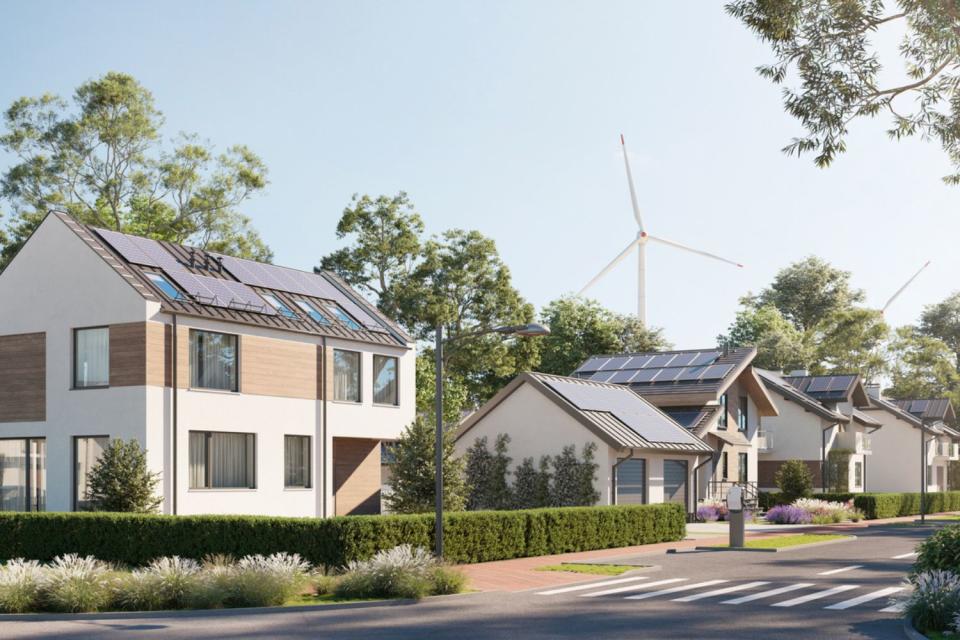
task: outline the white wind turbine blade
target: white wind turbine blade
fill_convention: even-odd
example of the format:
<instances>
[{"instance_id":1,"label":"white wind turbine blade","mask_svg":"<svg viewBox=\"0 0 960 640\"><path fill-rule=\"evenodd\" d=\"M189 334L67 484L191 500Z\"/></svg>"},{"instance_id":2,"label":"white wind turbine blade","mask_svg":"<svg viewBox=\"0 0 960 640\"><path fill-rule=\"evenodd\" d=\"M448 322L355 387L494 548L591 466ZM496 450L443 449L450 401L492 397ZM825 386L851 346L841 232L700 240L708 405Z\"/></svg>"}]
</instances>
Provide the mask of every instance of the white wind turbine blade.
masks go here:
<instances>
[{"instance_id":1,"label":"white wind turbine blade","mask_svg":"<svg viewBox=\"0 0 960 640\"><path fill-rule=\"evenodd\" d=\"M931 261L927 261L912 277L907 280L905 284L900 287L888 300L881 310L881 314L885 313L895 300L902 294L905 289L909 287L920 274L923 271L931 264Z\"/></svg>"},{"instance_id":2,"label":"white wind turbine blade","mask_svg":"<svg viewBox=\"0 0 960 640\"><path fill-rule=\"evenodd\" d=\"M636 194L635 188L626 148L623 133L620 137L628 183L632 207L634 215L641 233L644 233L644 228Z\"/></svg>"},{"instance_id":3,"label":"white wind turbine blade","mask_svg":"<svg viewBox=\"0 0 960 640\"><path fill-rule=\"evenodd\" d=\"M620 262L637 246L640 241L639 237L635 239L622 251L596 276L590 281L579 291L578 295L582 295L591 287L611 270Z\"/></svg>"},{"instance_id":4,"label":"white wind turbine blade","mask_svg":"<svg viewBox=\"0 0 960 640\"><path fill-rule=\"evenodd\" d=\"M743 264L733 261L711 253L695 249L676 242L653 236L648 236L649 240L661 243L679 249L717 260L733 265L737 267L743 268Z\"/></svg>"}]
</instances>

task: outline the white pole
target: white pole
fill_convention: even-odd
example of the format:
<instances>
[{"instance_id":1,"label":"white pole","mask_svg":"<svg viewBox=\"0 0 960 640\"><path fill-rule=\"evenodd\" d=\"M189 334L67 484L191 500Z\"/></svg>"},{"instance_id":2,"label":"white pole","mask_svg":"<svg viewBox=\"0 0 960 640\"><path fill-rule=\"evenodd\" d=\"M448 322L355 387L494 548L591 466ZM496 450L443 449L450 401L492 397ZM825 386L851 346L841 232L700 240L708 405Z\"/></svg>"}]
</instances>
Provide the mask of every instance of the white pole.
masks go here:
<instances>
[{"instance_id":1,"label":"white pole","mask_svg":"<svg viewBox=\"0 0 960 640\"><path fill-rule=\"evenodd\" d=\"M645 266L646 246L646 238L642 238L637 247L638 253L638 267L637 312L638 318L643 325L646 326L646 314L645 291L646 291L645 278L646 264Z\"/></svg>"}]
</instances>

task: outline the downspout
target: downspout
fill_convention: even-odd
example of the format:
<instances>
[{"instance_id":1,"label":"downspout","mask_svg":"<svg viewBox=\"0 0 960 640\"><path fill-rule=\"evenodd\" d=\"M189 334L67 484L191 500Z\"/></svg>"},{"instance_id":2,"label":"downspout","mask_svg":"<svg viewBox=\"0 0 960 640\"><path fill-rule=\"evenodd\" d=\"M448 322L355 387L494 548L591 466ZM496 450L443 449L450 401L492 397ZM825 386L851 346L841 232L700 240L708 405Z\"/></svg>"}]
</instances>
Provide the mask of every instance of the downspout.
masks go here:
<instances>
[{"instance_id":1,"label":"downspout","mask_svg":"<svg viewBox=\"0 0 960 640\"><path fill-rule=\"evenodd\" d=\"M172 351L171 364L172 370L171 374L172 392L172 504L172 514L177 516L178 470L178 387L178 323L176 313L172 313Z\"/></svg>"},{"instance_id":2,"label":"downspout","mask_svg":"<svg viewBox=\"0 0 960 640\"><path fill-rule=\"evenodd\" d=\"M826 494L827 488L826 484L827 480L826 440L826 432L838 426L839 423L834 423L823 429L822 428L821 441L821 491Z\"/></svg>"},{"instance_id":3,"label":"downspout","mask_svg":"<svg viewBox=\"0 0 960 640\"><path fill-rule=\"evenodd\" d=\"M635 454L635 450L631 448L629 451L628 456L615 463L612 468L613 479L612 492L613 496L612 505L618 505L617 475L619 466L631 459L632 459ZM646 496L644 496L645 502L646 500Z\"/></svg>"},{"instance_id":4,"label":"downspout","mask_svg":"<svg viewBox=\"0 0 960 640\"><path fill-rule=\"evenodd\" d=\"M714 457L718 455L715 451L702 462L693 468L694 502L699 501L699 473L700 469L710 462L719 459Z\"/></svg>"},{"instance_id":5,"label":"downspout","mask_svg":"<svg viewBox=\"0 0 960 640\"><path fill-rule=\"evenodd\" d=\"M321 336L321 356L322 360L321 369L321 405L322 409L320 438L323 463L321 466L320 483L321 499L321 517L328 517L327 486L326 480L328 470L326 465L327 439L327 350L327 340L326 336ZM332 466L332 453L330 459Z\"/></svg>"}]
</instances>

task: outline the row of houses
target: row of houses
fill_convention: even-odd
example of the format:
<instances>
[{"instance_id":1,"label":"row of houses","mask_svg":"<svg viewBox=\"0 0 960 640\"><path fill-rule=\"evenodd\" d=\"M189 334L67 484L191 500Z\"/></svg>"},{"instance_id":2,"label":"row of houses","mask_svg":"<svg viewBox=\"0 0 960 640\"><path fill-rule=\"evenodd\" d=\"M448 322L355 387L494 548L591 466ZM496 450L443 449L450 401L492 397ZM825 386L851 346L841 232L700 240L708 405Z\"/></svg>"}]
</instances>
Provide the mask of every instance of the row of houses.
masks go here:
<instances>
[{"instance_id":1,"label":"row of houses","mask_svg":"<svg viewBox=\"0 0 960 640\"><path fill-rule=\"evenodd\" d=\"M0 511L70 511L84 508L87 473L111 438L136 439L146 450L148 468L160 475L163 512L174 514L223 513L306 516L378 513L386 470L383 446L396 439L415 416L415 345L413 339L334 274L304 272L83 225L65 213L50 213L0 275ZM595 485L603 504L680 501L692 512L699 501L724 498L731 485L742 485L750 496L773 488L776 471L785 460L801 459L809 466L817 486L826 489L843 478L850 491L916 491L923 461L931 490L948 489L948 463L957 460L960 434L951 427L956 418L948 400L890 401L855 375L810 376L798 371L788 376L754 367L755 348L732 348L592 356L567 377L525 372L461 424L456 448L462 453L479 437L508 433L513 461L558 454L565 445L597 445Z\"/></svg>"}]
</instances>

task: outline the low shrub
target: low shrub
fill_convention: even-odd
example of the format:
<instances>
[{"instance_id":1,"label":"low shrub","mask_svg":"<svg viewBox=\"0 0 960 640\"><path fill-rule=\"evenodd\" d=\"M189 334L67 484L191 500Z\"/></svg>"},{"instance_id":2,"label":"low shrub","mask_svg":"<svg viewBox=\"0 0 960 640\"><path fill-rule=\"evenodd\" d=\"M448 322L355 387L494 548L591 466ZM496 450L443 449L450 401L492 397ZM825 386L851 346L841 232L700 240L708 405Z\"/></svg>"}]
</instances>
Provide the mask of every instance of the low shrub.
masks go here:
<instances>
[{"instance_id":1,"label":"low shrub","mask_svg":"<svg viewBox=\"0 0 960 640\"><path fill-rule=\"evenodd\" d=\"M710 522L726 520L729 516L729 511L725 502L721 501L706 501L697 508L697 518L705 522Z\"/></svg>"},{"instance_id":2,"label":"low shrub","mask_svg":"<svg viewBox=\"0 0 960 640\"><path fill-rule=\"evenodd\" d=\"M107 564L90 556L81 557L73 553L56 558L44 571L41 590L41 597L44 607L61 612L96 612L110 603L113 597L113 569Z\"/></svg>"},{"instance_id":3,"label":"low shrub","mask_svg":"<svg viewBox=\"0 0 960 640\"><path fill-rule=\"evenodd\" d=\"M921 493L867 493L855 495L853 499L855 505L864 515L868 519L888 518L902 516L919 515L921 510ZM949 511L960 511L960 491L943 492L927 493L926 498L924 512L928 514Z\"/></svg>"},{"instance_id":4,"label":"low shrub","mask_svg":"<svg viewBox=\"0 0 960 640\"><path fill-rule=\"evenodd\" d=\"M918 553L914 566L914 572L927 572L941 570L956 571L960 570L960 525L950 525L940 529L917 546Z\"/></svg>"},{"instance_id":5,"label":"low shrub","mask_svg":"<svg viewBox=\"0 0 960 640\"><path fill-rule=\"evenodd\" d=\"M419 599L431 593L433 585L431 579L437 563L427 550L419 547L414 548L409 545L401 545L393 549L379 552L370 560L350 562L345 573L335 588L335 595L347 598L396 598Z\"/></svg>"},{"instance_id":6,"label":"low shrub","mask_svg":"<svg viewBox=\"0 0 960 640\"><path fill-rule=\"evenodd\" d=\"M465 589L467 581L466 575L461 571L454 568L438 565L431 570L430 577L432 585L432 591L434 595L446 595L460 593Z\"/></svg>"},{"instance_id":7,"label":"low shrub","mask_svg":"<svg viewBox=\"0 0 960 640\"><path fill-rule=\"evenodd\" d=\"M951 627L960 609L960 578L953 572L937 570L920 573L915 576L913 582L913 591L905 602L904 612L918 630L924 633L935 631L945 631Z\"/></svg>"},{"instance_id":8,"label":"low shrub","mask_svg":"<svg viewBox=\"0 0 960 640\"><path fill-rule=\"evenodd\" d=\"M27 561L19 558L10 561L0 567L0 612L11 613L19 613L37 609L39 605L43 574L41 566L36 560Z\"/></svg>"},{"instance_id":9,"label":"low shrub","mask_svg":"<svg viewBox=\"0 0 960 640\"><path fill-rule=\"evenodd\" d=\"M119 578L114 588L115 602L122 608L133 610L147 610L176 609L186 607L193 599L198 587L201 566L195 561L174 556L155 560L147 567L136 570Z\"/></svg>"},{"instance_id":10,"label":"low shrub","mask_svg":"<svg viewBox=\"0 0 960 640\"><path fill-rule=\"evenodd\" d=\"M765 518L768 522L775 524L808 524L812 522L812 515L805 510L795 506L789 505L779 505L767 511Z\"/></svg>"},{"instance_id":11,"label":"low shrub","mask_svg":"<svg viewBox=\"0 0 960 640\"><path fill-rule=\"evenodd\" d=\"M250 607L279 606L301 591L307 583L311 567L296 554L276 553L269 556L255 555L242 558L233 569L233 574L229 576L230 584L228 603L231 606Z\"/></svg>"}]
</instances>

